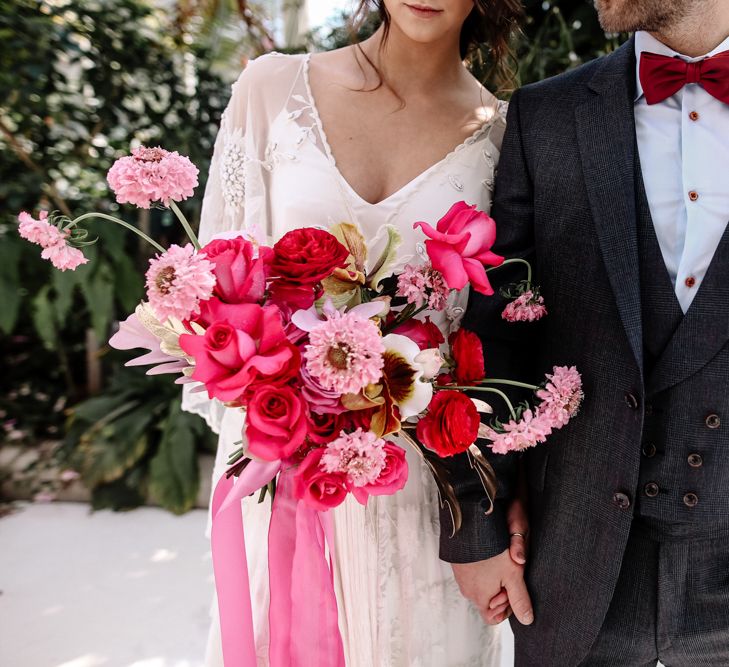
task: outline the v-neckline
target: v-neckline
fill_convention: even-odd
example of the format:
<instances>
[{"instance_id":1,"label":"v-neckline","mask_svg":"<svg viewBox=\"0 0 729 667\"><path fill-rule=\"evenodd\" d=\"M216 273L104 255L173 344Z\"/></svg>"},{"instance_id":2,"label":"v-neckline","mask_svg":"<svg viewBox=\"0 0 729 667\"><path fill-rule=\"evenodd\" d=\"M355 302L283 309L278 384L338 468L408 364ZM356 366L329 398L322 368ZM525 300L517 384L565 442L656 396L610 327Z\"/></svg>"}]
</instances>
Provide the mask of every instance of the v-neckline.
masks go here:
<instances>
[{"instance_id":1,"label":"v-neckline","mask_svg":"<svg viewBox=\"0 0 729 667\"><path fill-rule=\"evenodd\" d=\"M304 82L314 122L321 138L325 154L330 165L335 172L337 177L346 190L360 203L368 207L375 208L385 205L405 193L436 170L440 166L450 161L454 155L477 141L496 121L500 116L497 104L491 117L482 123L473 133L444 156L421 172L385 198L373 203L362 197L341 172L328 140L319 112L310 82L309 69L312 54L307 54L304 62L303 71Z\"/></svg>"}]
</instances>

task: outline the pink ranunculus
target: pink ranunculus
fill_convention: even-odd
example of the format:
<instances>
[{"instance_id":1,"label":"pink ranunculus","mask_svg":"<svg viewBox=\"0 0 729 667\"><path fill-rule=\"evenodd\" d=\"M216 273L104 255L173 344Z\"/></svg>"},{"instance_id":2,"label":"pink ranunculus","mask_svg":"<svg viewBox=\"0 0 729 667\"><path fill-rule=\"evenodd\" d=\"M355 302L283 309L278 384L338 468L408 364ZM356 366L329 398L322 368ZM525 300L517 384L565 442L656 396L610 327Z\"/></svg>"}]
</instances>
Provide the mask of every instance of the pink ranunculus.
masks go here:
<instances>
[{"instance_id":1,"label":"pink ranunculus","mask_svg":"<svg viewBox=\"0 0 729 667\"><path fill-rule=\"evenodd\" d=\"M445 342L445 338L439 328L426 316L422 321L413 318L400 325L391 332L406 337L414 341L418 346L422 350L437 348Z\"/></svg>"},{"instance_id":2,"label":"pink ranunculus","mask_svg":"<svg viewBox=\"0 0 729 667\"><path fill-rule=\"evenodd\" d=\"M316 448L310 452L296 470L293 480L293 491L295 496L313 508L322 511L326 511L342 504L348 494L347 481L347 475L340 472L325 472L321 466L321 460L326 451L326 448Z\"/></svg>"},{"instance_id":3,"label":"pink ranunculus","mask_svg":"<svg viewBox=\"0 0 729 667\"><path fill-rule=\"evenodd\" d=\"M213 294L223 302L231 304L258 302L263 298L266 288L267 268L272 250L262 247L258 256L253 243L242 236L214 239L200 250L214 265L213 272L216 278L216 283Z\"/></svg>"},{"instance_id":4,"label":"pink ranunculus","mask_svg":"<svg viewBox=\"0 0 729 667\"><path fill-rule=\"evenodd\" d=\"M434 268L442 274L449 288L459 290L464 288L469 282L477 292L491 296L493 292L485 271L485 266L498 266L505 261L503 257L494 254L491 250L496 238L496 224L492 218L485 213L462 201L453 205L443 218L439 220L435 229L430 225L424 222L415 223L414 228L420 227L428 239L425 243L427 252Z\"/></svg>"},{"instance_id":5,"label":"pink ranunculus","mask_svg":"<svg viewBox=\"0 0 729 667\"><path fill-rule=\"evenodd\" d=\"M374 483L361 487L352 487L352 493L360 503L366 504L368 496L392 495L404 488L408 478L408 466L404 449L389 441L384 444L385 462L379 477Z\"/></svg>"},{"instance_id":6,"label":"pink ranunculus","mask_svg":"<svg viewBox=\"0 0 729 667\"><path fill-rule=\"evenodd\" d=\"M299 352L287 340L282 327L280 312L275 306L262 306L255 304L239 304L227 312L228 318L217 318L215 310L211 311L213 322L202 335L182 334L179 343L184 352L195 359L195 369L191 378L204 384L210 398L217 398L224 402L239 401L253 382L260 382L267 377L275 376L279 381L281 372L287 369L294 370L292 360Z\"/></svg>"},{"instance_id":7,"label":"pink ranunculus","mask_svg":"<svg viewBox=\"0 0 729 667\"><path fill-rule=\"evenodd\" d=\"M268 461L272 461L289 458L303 443L307 434L306 404L300 394L289 386L265 385L258 387L247 402L245 433L248 445L247 452L253 456Z\"/></svg>"},{"instance_id":8,"label":"pink ranunculus","mask_svg":"<svg viewBox=\"0 0 729 667\"><path fill-rule=\"evenodd\" d=\"M120 158L112 166L107 175L107 180L119 203L131 203L139 208L149 209L152 203L158 201L169 207L170 201L182 201L193 195L194 188L198 185L198 169L188 158L176 152L167 151L159 147L149 148L143 146L133 150L131 155Z\"/></svg>"}]
</instances>

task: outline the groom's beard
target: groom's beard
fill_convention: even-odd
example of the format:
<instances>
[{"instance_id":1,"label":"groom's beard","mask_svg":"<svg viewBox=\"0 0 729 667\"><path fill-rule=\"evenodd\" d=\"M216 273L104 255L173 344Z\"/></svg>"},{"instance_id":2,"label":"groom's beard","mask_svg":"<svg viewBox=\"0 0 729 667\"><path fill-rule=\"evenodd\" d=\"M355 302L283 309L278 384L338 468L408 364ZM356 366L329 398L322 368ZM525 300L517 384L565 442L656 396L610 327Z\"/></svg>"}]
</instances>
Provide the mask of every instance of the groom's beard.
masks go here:
<instances>
[{"instance_id":1,"label":"groom's beard","mask_svg":"<svg viewBox=\"0 0 729 667\"><path fill-rule=\"evenodd\" d=\"M601 25L606 32L616 33L621 32L634 32L640 30L659 33L668 31L682 21L700 6L708 4L706 0L594 0L598 12Z\"/></svg>"}]
</instances>

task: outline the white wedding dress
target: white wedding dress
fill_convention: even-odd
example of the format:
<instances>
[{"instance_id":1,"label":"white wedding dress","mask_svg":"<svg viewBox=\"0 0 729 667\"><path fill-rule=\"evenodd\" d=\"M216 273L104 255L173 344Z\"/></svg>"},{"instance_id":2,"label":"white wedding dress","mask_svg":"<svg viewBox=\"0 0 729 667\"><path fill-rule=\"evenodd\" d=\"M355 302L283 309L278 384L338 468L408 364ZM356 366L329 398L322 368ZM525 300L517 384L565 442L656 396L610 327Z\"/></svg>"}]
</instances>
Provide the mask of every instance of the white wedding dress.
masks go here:
<instances>
[{"instance_id":1,"label":"white wedding dress","mask_svg":"<svg viewBox=\"0 0 729 667\"><path fill-rule=\"evenodd\" d=\"M312 97L308 79L309 56L270 54L251 63L237 81L218 136L202 211L201 241L223 231L243 230L271 242L292 228L348 221L358 225L366 238L378 245L377 233L384 224L396 225L403 237L402 259L424 253L422 232L413 230L413 222L426 221L434 225L453 203L463 200L489 211L495 167L505 126L503 105L492 112L481 128L444 158L381 203L371 204L360 198L338 171ZM449 565L439 560L438 493L427 469L415 453L408 450L410 474L405 490L393 496L371 498L366 509L351 498L334 512L336 550L335 581L347 667L495 667L499 662L498 629L486 626L474 608L461 596ZM259 666L267 665L268 627L267 533L271 502L244 501L244 515ZM203 415L220 437L213 483L224 473L228 454L241 439L242 413L206 399L206 393L185 394L184 409ZM464 311L466 294L460 294L443 314L430 314L446 335ZM207 667L223 667L216 605L206 661Z\"/></svg>"}]
</instances>

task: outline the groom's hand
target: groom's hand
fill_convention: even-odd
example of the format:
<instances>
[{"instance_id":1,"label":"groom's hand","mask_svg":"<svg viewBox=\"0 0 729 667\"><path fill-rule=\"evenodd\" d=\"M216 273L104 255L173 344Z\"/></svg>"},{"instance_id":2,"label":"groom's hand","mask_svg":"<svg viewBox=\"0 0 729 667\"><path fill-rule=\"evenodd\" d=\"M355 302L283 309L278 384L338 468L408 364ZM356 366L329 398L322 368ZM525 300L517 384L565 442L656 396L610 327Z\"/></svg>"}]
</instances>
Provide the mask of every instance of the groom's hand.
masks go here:
<instances>
[{"instance_id":1,"label":"groom's hand","mask_svg":"<svg viewBox=\"0 0 729 667\"><path fill-rule=\"evenodd\" d=\"M530 625L533 621L533 609L524 579L524 565L515 563L508 549L499 555L481 562L462 564L452 564L454 574L463 595L476 605L485 622L490 625L497 625L510 616L512 611L521 624ZM502 596L505 601L492 608L491 601L497 599Z\"/></svg>"}]
</instances>

